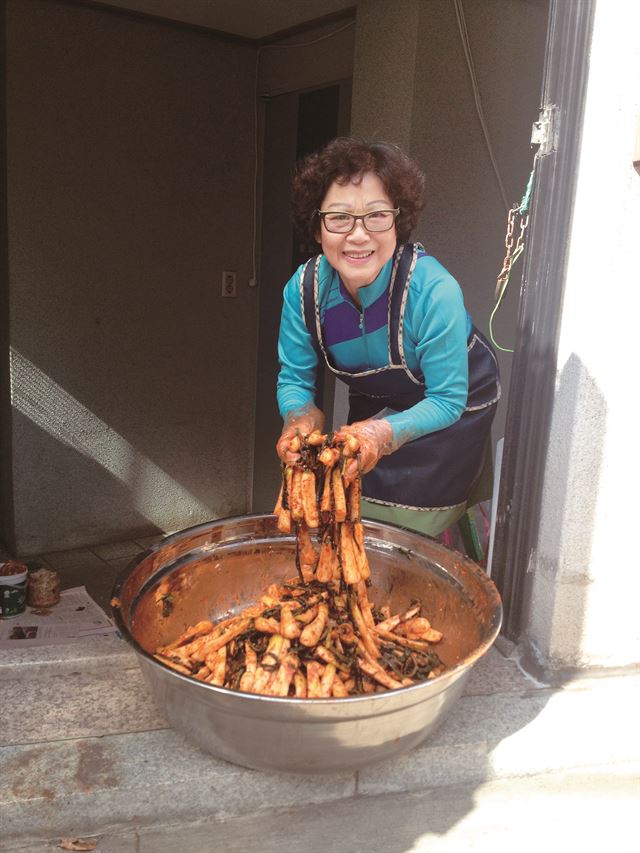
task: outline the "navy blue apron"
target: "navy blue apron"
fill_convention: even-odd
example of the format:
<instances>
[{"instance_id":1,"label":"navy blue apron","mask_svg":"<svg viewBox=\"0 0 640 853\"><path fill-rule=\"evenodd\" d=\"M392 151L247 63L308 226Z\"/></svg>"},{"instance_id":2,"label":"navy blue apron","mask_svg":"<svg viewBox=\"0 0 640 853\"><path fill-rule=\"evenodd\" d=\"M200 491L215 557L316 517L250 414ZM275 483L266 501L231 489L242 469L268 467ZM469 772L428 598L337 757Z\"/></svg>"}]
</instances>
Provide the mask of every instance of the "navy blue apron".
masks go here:
<instances>
[{"instance_id":1,"label":"navy blue apron","mask_svg":"<svg viewBox=\"0 0 640 853\"><path fill-rule=\"evenodd\" d=\"M490 438L490 430L500 393L499 374L495 355L489 343L474 326L468 340L469 389L466 407L460 419L450 426L409 442L388 456L382 457L374 469L363 477L363 497L376 503L411 509L446 509L465 503L481 472ZM388 316L390 361L386 367L353 373L338 369L330 357L321 327L318 294L318 272L321 255L308 260L302 276L301 295L304 320L319 357L324 358L330 370L349 386L349 423L370 418L386 408L396 411L404 411L424 399L426 387L422 376L412 374L405 361L402 335L406 296L417 258L424 250L420 244L403 244L396 249L389 289L390 295Z\"/></svg>"}]
</instances>

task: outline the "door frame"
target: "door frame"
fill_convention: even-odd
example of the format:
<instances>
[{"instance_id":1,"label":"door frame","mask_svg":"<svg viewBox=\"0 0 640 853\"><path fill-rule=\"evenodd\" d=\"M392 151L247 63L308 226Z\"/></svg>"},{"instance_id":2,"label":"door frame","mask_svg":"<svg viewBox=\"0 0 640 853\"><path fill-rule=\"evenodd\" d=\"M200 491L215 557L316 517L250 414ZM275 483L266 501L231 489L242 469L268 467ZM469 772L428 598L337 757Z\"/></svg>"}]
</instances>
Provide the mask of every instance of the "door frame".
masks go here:
<instances>
[{"instance_id":1,"label":"door frame","mask_svg":"<svg viewBox=\"0 0 640 853\"><path fill-rule=\"evenodd\" d=\"M504 446L493 549L492 576L501 594L504 608L503 635L517 642L524 627L525 604L530 598L529 562L536 547L556 379L558 346L570 232L577 181L576 163L579 156L596 0L551 0L550 6L542 90L541 115L546 121L546 133L536 157L534 192L524 260L518 318L517 341L510 384Z\"/></svg>"}]
</instances>

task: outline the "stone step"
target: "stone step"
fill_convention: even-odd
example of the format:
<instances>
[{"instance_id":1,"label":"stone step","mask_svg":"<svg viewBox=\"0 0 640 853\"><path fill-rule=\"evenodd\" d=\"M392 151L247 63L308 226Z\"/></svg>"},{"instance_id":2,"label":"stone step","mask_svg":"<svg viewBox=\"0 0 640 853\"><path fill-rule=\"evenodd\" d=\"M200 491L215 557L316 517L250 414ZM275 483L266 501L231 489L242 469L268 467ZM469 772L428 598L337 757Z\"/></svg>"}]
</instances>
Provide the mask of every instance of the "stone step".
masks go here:
<instances>
[{"instance_id":1,"label":"stone step","mask_svg":"<svg viewBox=\"0 0 640 853\"><path fill-rule=\"evenodd\" d=\"M3 843L23 846L59 836L122 833L130 826L149 832L158 822L180 826L203 820L222 821L323 804L334 804L345 798L372 798L456 786L474 786L496 780L583 768L613 768L640 759L640 743L636 735L635 710L640 680L637 676L620 676L573 683L565 689L549 689L524 677L513 661L504 659L494 648L475 668L462 695L439 731L426 744L396 759L355 773L324 777L305 777L250 771L212 758L167 727L152 701L131 652L120 640L102 638L82 654L79 649L31 650L30 662L0 661L2 738L5 745L0 748L0 824L3 828Z\"/></svg>"},{"instance_id":2,"label":"stone step","mask_svg":"<svg viewBox=\"0 0 640 853\"><path fill-rule=\"evenodd\" d=\"M72 642L32 648L12 649L0 649L0 682L11 680L28 681L45 677L57 677L76 672L104 671L137 666L136 655L132 648L117 635L101 636L83 638L82 642Z\"/></svg>"},{"instance_id":3,"label":"stone step","mask_svg":"<svg viewBox=\"0 0 640 853\"><path fill-rule=\"evenodd\" d=\"M2 706L20 708L20 713L3 715L1 740L4 745L25 745L148 731L166 728L167 724L152 701L139 669L135 667L114 671L70 672L59 678L8 681L1 684Z\"/></svg>"},{"instance_id":4,"label":"stone step","mask_svg":"<svg viewBox=\"0 0 640 853\"><path fill-rule=\"evenodd\" d=\"M482 783L476 786L453 786L406 794L371 797L356 796L341 800L222 820L192 820L186 823L139 826L82 837L96 842L96 853L280 853L289 849L321 853L454 853L467 850L482 853L537 853L541 850L580 850L586 853L614 850L618 853L637 853L637 812L639 764L616 766L606 771L578 770ZM59 853L58 838L37 842L14 841L1 848L8 853ZM587 814L598 818L585 820Z\"/></svg>"},{"instance_id":5,"label":"stone step","mask_svg":"<svg viewBox=\"0 0 640 853\"><path fill-rule=\"evenodd\" d=\"M100 637L87 640L82 645L71 644L20 650L12 654L0 649L0 683L2 687L1 704L8 709L21 707L20 715L6 713L0 737L1 745L25 744L160 729L167 725L155 706L137 663L137 657L129 645L117 638ZM467 684L467 695L520 690L529 683L514 664L492 650L489 656L475 667Z\"/></svg>"}]
</instances>

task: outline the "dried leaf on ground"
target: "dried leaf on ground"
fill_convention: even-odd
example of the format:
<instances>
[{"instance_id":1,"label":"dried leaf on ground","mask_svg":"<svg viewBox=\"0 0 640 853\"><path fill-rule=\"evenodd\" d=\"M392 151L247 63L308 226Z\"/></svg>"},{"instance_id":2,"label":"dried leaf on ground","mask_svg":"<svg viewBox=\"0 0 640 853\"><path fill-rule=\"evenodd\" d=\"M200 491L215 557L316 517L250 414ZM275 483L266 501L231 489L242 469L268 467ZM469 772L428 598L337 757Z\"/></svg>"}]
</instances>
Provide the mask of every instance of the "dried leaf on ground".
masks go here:
<instances>
[{"instance_id":1,"label":"dried leaf on ground","mask_svg":"<svg viewBox=\"0 0 640 853\"><path fill-rule=\"evenodd\" d=\"M97 840L84 840L76 838L62 838L58 845L59 848L70 851L92 851L96 849L97 844Z\"/></svg>"}]
</instances>

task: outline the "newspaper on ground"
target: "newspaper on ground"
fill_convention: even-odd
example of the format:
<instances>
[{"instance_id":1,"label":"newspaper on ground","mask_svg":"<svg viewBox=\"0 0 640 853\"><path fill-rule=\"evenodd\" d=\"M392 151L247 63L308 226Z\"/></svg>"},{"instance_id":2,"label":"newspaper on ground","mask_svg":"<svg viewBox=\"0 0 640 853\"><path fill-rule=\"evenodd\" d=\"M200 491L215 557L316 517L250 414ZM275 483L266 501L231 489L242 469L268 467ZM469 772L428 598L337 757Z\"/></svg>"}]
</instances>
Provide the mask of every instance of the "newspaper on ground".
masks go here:
<instances>
[{"instance_id":1,"label":"newspaper on ground","mask_svg":"<svg viewBox=\"0 0 640 853\"><path fill-rule=\"evenodd\" d=\"M30 647L73 642L84 638L117 633L117 629L113 622L88 594L84 586L79 586L61 591L60 602L51 608L36 608L27 606L25 613L10 619L0 621L0 649Z\"/></svg>"}]
</instances>

